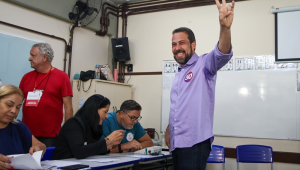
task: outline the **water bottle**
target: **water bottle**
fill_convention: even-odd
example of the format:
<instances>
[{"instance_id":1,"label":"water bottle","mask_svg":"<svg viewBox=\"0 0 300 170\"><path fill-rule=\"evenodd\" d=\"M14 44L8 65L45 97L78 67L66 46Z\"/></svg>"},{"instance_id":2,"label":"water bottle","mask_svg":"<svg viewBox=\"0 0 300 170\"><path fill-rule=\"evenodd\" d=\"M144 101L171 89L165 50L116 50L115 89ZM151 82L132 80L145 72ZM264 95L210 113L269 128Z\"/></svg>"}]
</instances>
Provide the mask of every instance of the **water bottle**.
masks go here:
<instances>
[{"instance_id":1,"label":"water bottle","mask_svg":"<svg viewBox=\"0 0 300 170\"><path fill-rule=\"evenodd\" d=\"M100 79L100 65L96 65L95 70L95 79Z\"/></svg>"},{"instance_id":2,"label":"water bottle","mask_svg":"<svg viewBox=\"0 0 300 170\"><path fill-rule=\"evenodd\" d=\"M161 145L162 147L166 147L165 138L165 133L164 130L161 136L161 141L162 141Z\"/></svg>"},{"instance_id":3,"label":"water bottle","mask_svg":"<svg viewBox=\"0 0 300 170\"><path fill-rule=\"evenodd\" d=\"M98 71L97 66L96 64L95 70L94 79L97 79L97 73Z\"/></svg>"},{"instance_id":4,"label":"water bottle","mask_svg":"<svg viewBox=\"0 0 300 170\"><path fill-rule=\"evenodd\" d=\"M80 75L81 74L77 73L75 74L73 79L76 80L78 80L80 76Z\"/></svg>"},{"instance_id":5,"label":"water bottle","mask_svg":"<svg viewBox=\"0 0 300 170\"><path fill-rule=\"evenodd\" d=\"M114 69L114 81L117 82L118 82L118 69Z\"/></svg>"},{"instance_id":6,"label":"water bottle","mask_svg":"<svg viewBox=\"0 0 300 170\"><path fill-rule=\"evenodd\" d=\"M2 86L2 83L0 78L0 86Z\"/></svg>"}]
</instances>

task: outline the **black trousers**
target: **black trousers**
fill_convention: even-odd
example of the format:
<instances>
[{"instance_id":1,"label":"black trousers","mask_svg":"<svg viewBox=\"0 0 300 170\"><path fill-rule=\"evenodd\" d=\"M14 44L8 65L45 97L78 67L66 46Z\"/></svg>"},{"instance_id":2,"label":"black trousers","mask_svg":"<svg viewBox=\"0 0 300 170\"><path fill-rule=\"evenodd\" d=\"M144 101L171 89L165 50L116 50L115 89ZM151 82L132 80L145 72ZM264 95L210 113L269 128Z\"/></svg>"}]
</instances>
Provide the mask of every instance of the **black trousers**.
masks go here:
<instances>
[{"instance_id":1,"label":"black trousers","mask_svg":"<svg viewBox=\"0 0 300 170\"><path fill-rule=\"evenodd\" d=\"M206 168L207 159L208 159L211 149L210 143L210 139L208 139L204 141L194 145L192 147L186 148L176 148L172 153L172 158L173 162L174 170L205 170Z\"/></svg>"}]
</instances>

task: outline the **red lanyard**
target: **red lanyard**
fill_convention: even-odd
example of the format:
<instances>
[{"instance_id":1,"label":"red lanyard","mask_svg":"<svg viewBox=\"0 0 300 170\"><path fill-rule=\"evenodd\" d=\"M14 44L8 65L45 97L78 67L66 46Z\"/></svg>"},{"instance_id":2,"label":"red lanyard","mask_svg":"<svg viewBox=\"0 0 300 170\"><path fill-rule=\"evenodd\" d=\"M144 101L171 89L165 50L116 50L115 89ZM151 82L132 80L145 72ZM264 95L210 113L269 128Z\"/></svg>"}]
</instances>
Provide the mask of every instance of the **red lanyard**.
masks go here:
<instances>
[{"instance_id":1,"label":"red lanyard","mask_svg":"<svg viewBox=\"0 0 300 170\"><path fill-rule=\"evenodd\" d=\"M39 86L44 79L48 76L52 69L52 65L51 68L47 73L43 79L37 84L36 83L38 72L37 73L35 81L34 91L38 85Z\"/></svg>"}]
</instances>

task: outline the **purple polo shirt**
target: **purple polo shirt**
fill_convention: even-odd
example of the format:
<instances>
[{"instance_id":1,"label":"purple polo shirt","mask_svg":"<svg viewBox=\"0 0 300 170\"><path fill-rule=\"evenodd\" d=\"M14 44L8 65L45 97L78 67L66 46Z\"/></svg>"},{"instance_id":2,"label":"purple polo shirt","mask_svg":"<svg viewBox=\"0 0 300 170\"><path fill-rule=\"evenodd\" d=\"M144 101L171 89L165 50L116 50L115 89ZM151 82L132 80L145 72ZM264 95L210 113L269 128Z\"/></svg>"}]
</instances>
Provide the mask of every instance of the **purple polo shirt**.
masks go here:
<instances>
[{"instance_id":1,"label":"purple polo shirt","mask_svg":"<svg viewBox=\"0 0 300 170\"><path fill-rule=\"evenodd\" d=\"M171 91L171 99L169 121L169 127L171 139L171 152L176 148L185 148L190 147L205 140L210 138L211 144L213 140L213 121L215 97L215 88L217 71L225 65L231 58L233 54L231 49L229 54L224 54L219 51L217 43L214 50L207 54L204 54L199 57L196 53L192 56L188 63L183 66L179 65L178 71L175 76Z\"/></svg>"}]
</instances>

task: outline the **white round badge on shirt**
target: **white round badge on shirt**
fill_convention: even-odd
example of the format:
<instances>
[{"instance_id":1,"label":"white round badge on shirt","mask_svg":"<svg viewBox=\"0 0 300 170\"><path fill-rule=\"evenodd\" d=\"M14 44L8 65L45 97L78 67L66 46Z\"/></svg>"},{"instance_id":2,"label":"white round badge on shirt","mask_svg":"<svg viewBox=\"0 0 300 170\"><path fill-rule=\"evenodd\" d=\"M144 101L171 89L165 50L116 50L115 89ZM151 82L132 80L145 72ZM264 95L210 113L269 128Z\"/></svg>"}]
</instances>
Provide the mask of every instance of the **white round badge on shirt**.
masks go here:
<instances>
[{"instance_id":1,"label":"white round badge on shirt","mask_svg":"<svg viewBox=\"0 0 300 170\"><path fill-rule=\"evenodd\" d=\"M130 131L127 135L127 137L126 137L128 141L132 141L133 139L133 135Z\"/></svg>"}]
</instances>

